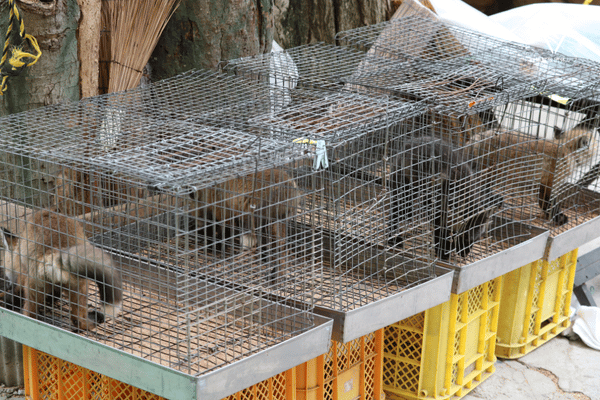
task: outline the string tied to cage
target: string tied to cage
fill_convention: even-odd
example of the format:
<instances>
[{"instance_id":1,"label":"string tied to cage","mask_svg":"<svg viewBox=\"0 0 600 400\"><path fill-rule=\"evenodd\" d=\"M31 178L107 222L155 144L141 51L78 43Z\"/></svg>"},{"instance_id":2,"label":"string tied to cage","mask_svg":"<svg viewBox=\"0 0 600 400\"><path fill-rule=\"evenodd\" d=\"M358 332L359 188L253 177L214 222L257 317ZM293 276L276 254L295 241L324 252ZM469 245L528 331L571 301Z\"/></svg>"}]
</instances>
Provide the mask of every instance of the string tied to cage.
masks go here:
<instances>
[{"instance_id":1,"label":"string tied to cage","mask_svg":"<svg viewBox=\"0 0 600 400\"><path fill-rule=\"evenodd\" d=\"M0 95L3 95L7 88L7 80L9 76L18 76L24 68L34 65L38 60L42 53L35 37L26 33L24 21L16 4L15 0L8 0L8 4L10 9L9 22L2 57L0 61L0 76L2 77L0 85ZM33 50L31 52L24 50L25 46Z\"/></svg>"}]
</instances>

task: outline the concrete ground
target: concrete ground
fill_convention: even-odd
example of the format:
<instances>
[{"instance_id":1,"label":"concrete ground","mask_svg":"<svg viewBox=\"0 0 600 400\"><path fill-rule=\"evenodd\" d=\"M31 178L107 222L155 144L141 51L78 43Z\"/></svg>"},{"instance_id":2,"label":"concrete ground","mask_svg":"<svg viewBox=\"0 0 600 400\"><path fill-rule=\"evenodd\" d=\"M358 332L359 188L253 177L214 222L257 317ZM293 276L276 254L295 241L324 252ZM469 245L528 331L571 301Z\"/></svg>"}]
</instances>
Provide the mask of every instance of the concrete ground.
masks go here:
<instances>
[{"instance_id":1,"label":"concrete ground","mask_svg":"<svg viewBox=\"0 0 600 400\"><path fill-rule=\"evenodd\" d=\"M7 388L0 385L0 400L8 400L6 399L15 400L26 400L26 398L24 394L24 390L21 388Z\"/></svg>"},{"instance_id":2,"label":"concrete ground","mask_svg":"<svg viewBox=\"0 0 600 400\"><path fill-rule=\"evenodd\" d=\"M516 360L497 360L495 373L462 399L466 400L600 400L600 351L589 348L580 339L572 341L562 336L558 336L530 353ZM0 400L26 400L23 390L18 388L5 388L0 386ZM600 276L589 282L593 289L593 293L596 304L600 304ZM585 249L580 249L582 255Z\"/></svg>"}]
</instances>

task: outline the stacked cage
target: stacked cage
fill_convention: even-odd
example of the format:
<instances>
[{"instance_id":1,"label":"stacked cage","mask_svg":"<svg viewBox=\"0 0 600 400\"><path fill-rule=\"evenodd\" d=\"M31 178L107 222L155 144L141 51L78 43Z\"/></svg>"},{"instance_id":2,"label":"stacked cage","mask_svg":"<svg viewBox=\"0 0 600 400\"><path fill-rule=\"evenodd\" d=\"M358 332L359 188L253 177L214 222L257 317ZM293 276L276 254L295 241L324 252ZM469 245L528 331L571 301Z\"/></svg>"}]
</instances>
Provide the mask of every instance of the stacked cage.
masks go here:
<instances>
[{"instance_id":1,"label":"stacked cage","mask_svg":"<svg viewBox=\"0 0 600 400\"><path fill-rule=\"evenodd\" d=\"M329 344L331 323L312 314L314 291L322 278L321 233L309 223L316 218L318 191L297 183L309 179L313 171L295 168L311 155L311 149L299 144L285 143L236 130L205 125L173 118L177 106L162 102L159 109L153 106L157 98L151 86L127 92L48 107L3 118L0 125L2 216L2 275L7 285L1 296L5 306L32 318L49 323L32 330L23 327L31 321L0 309L2 333L47 352L61 351L55 342L49 350L41 332L76 331L103 349L115 349L159 365L176 375L196 378L229 373L234 375L260 361L264 350L277 347L286 357L240 379L216 379L203 385L202 390L223 397L325 352ZM105 359L101 368L121 379L135 375L134 371L121 376ZM172 87L174 97L185 101L185 87ZM67 335L75 346L90 348L90 343ZM148 375L145 383L165 391ZM267 298L267 291L279 296ZM19 330L30 332L26 338Z\"/></svg>"},{"instance_id":2,"label":"stacked cage","mask_svg":"<svg viewBox=\"0 0 600 400\"><path fill-rule=\"evenodd\" d=\"M435 200L436 184L427 186L428 179L438 183L440 172L430 171L430 155L436 145L411 139L427 129L427 120L420 102L391 100L385 96L370 96L359 93L304 86L288 85L289 81L272 81L212 72L195 71L154 86L155 97L170 104L177 104L177 118L221 128L227 127L251 132L261 137L301 144L316 154L314 158L295 166L298 187L314 191L315 195L306 197L307 208L314 210L314 220L305 222L323 236L323 278L314 294L315 307L320 312L336 318L334 338L346 343L399 319L390 308L380 314L369 312L367 306L382 300L398 301L404 296L407 317L416 308L425 309L448 299L449 270L435 266L435 261L429 251L433 235L432 217L427 205ZM194 101L183 103L176 98L158 94L179 84L194 94ZM419 299L418 292L406 289L426 290L425 284L434 285L430 292L437 293L424 302ZM419 174L408 186L404 186L404 179L412 173ZM411 210L407 212L407 204L414 204ZM353 312L355 319L346 318Z\"/></svg>"},{"instance_id":3,"label":"stacked cage","mask_svg":"<svg viewBox=\"0 0 600 400\"><path fill-rule=\"evenodd\" d=\"M503 198L503 211L496 219L504 231L519 234L547 229L548 240L538 241L535 247L527 246L527 257L523 257L525 247L512 246L505 255L500 268L507 282L500 300L500 320L496 355L517 358L555 336L568 326L568 312L577 248L598 236L599 210L596 182L598 175L598 90L600 66L587 60L572 58L488 37L430 19L415 16L341 34L340 41L382 56L404 60L405 67L395 74L414 79L398 80L394 88L400 97L416 93L421 97L432 98L431 108L442 124L458 127L449 139L465 153L475 169L489 169ZM471 279L461 280L461 276L468 277L473 268L460 269L454 289L457 293L471 285ZM426 65L427 73L408 75L410 64ZM470 265L486 274L484 262ZM391 82L394 75L385 75L382 81ZM519 287L519 297L514 296L515 285ZM373 82L369 76L364 82Z\"/></svg>"},{"instance_id":4,"label":"stacked cage","mask_svg":"<svg viewBox=\"0 0 600 400\"><path fill-rule=\"evenodd\" d=\"M529 196L533 207L511 215L511 219L523 221L550 231L554 237L597 216L598 204L593 195L598 174L598 107L600 66L592 61L564 56L541 49L511 43L429 19L413 16L343 33L339 38L342 42L386 56L404 59L407 65L418 63L425 64L436 80L411 75L412 80L400 79L394 89L401 93L413 93L434 99L433 108L442 114L459 115L461 129L453 134L452 141L466 148L479 166L500 168L499 173L506 175L511 171L496 166L506 159L515 171L509 181L522 184L532 181L523 173L536 163L541 166L535 181L534 196ZM532 160L522 163L519 154L529 154ZM407 78L406 69L400 69ZM384 76L389 83L391 76Z\"/></svg>"},{"instance_id":5,"label":"stacked cage","mask_svg":"<svg viewBox=\"0 0 600 400\"><path fill-rule=\"evenodd\" d=\"M229 73L278 85L283 88L322 88L336 93L349 92L371 97L425 105L427 112L411 121L411 127L401 132L390 129L390 139L399 134L404 143L430 143L430 156L436 155L438 161L431 164L443 178L437 183L435 205L425 213L430 219L422 222L434 228L429 247L420 249L419 257L431 257L450 265L462 267L471 266L493 255L513 251L519 244L527 262L542 257L546 238L545 227L531 226L536 205L543 160L532 150L536 138L521 135L497 137L499 123L512 99L525 98L538 93L530 83L508 69L498 69L493 62L480 62L477 53L461 44L465 42L475 47L495 49L498 58L510 55L514 46L484 36L419 17L411 17L392 22L342 33L338 40L346 46L314 44L259 56L229 61L221 67ZM488 268L471 268L469 272L458 276L455 289L460 292L498 276ZM394 213L402 218L411 212L405 204L416 203L407 198L399 200L405 207ZM402 149L390 143L390 157L402 157ZM426 174L418 172L412 175L417 180ZM404 180L411 181L412 177L402 174ZM524 125L523 130L533 130Z\"/></svg>"}]
</instances>

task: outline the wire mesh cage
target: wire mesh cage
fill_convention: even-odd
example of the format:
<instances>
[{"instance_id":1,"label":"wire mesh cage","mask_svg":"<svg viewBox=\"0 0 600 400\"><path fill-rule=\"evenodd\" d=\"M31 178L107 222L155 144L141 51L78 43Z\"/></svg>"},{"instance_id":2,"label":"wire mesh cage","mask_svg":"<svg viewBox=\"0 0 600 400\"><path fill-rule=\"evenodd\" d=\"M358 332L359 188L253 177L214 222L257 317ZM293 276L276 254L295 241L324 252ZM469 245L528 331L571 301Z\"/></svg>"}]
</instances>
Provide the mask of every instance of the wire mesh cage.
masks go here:
<instances>
[{"instance_id":1,"label":"wire mesh cage","mask_svg":"<svg viewBox=\"0 0 600 400\"><path fill-rule=\"evenodd\" d=\"M411 289L418 293L431 292L439 284L440 295L450 289L435 279L444 276L450 280L447 270L436 266L436 254L430 249L439 245L435 232L437 192L442 181L443 170L434 166L439 163L438 143L418 136L427 130L421 124L427 125L425 116L406 112L390 113L391 119L379 121L373 118L372 112L353 128L354 136L344 135L344 126L349 117L345 110L351 104L346 101L336 103L347 96L330 95L327 100L338 99L326 108L314 108L310 102L288 107L278 112L255 117L250 122L263 127L267 135L286 137L303 132L303 137L320 139L303 139L320 146L325 164L312 178L311 184L323 190L314 222L323 236L323 251L324 279L315 299L316 310L332 316L355 314L355 319L343 319L342 333L334 332L335 339L346 342L379 325L384 326L398 316L397 312L369 314L370 305L387 300L403 303L397 295ZM409 313L413 306L426 308L442 299L431 297L427 300L415 305L416 298L403 299ZM364 111L373 102L381 102L380 98L364 98L358 105ZM358 119L362 115L350 112L350 117Z\"/></svg>"},{"instance_id":2,"label":"wire mesh cage","mask_svg":"<svg viewBox=\"0 0 600 400\"><path fill-rule=\"evenodd\" d=\"M338 35L339 42L363 51L398 60L398 67L390 73L378 71L349 76L352 84L384 87L389 95L431 99L430 106L433 117L450 136L446 138L462 148L476 169L491 169L497 185L503 192L504 203L502 219L524 222L539 228L551 230L551 236L556 236L597 215L598 203L589 187L597 175L597 160L596 131L598 127L598 90L600 66L588 60L562 56L542 49L508 42L441 22L437 19L413 15L373 26L345 32ZM507 188L513 193L507 197Z\"/></svg>"},{"instance_id":3,"label":"wire mesh cage","mask_svg":"<svg viewBox=\"0 0 600 400\"><path fill-rule=\"evenodd\" d=\"M555 237L598 216L598 206L595 181L598 175L598 95L600 65L590 60L565 56L535 47L512 43L445 23L436 19L413 15L373 26L347 31L338 35L338 41L354 48L401 60L403 65L419 65L420 79L407 80L406 68L401 68L402 77L386 74L380 79L403 95L407 92L434 99L430 107L440 115L440 122L453 128L453 142L467 146L479 164L487 168L502 160L516 172L510 181L523 183L532 162L541 165L532 201L540 206L522 210L533 214L514 217L550 231ZM378 76L352 76L353 83L377 82ZM516 153L526 155L531 159L526 162ZM579 246L574 242L564 253ZM499 168L504 174L507 168Z\"/></svg>"},{"instance_id":4,"label":"wire mesh cage","mask_svg":"<svg viewBox=\"0 0 600 400\"><path fill-rule=\"evenodd\" d=\"M201 125L175 119L134 106L147 95L148 88L92 98L5 117L0 124L0 190L2 194L2 275L10 283L2 293L3 305L66 330L76 329L84 337L192 376L200 376L298 336L319 325L312 313L314 292L322 275L320 233L310 224L317 205L309 199L318 196L318 191L295 183L308 178L293 167L311 155L309 148L229 129ZM316 350L296 356L298 364ZM265 292L277 293L277 297L266 298Z\"/></svg>"},{"instance_id":5,"label":"wire mesh cage","mask_svg":"<svg viewBox=\"0 0 600 400\"><path fill-rule=\"evenodd\" d=\"M505 156L509 155L501 142L515 143L518 148L527 149L542 163L542 171L536 193L533 200L537 206L532 209L532 224L549 229L552 236L557 236L598 216L599 208L597 191L598 165L599 160L598 131L598 83L593 82L584 90L580 90L577 98L568 97L573 91L557 89L547 96L539 95L526 98L509 104L501 110L496 110L499 123L496 131L480 133L479 137L489 144L497 147L496 154Z\"/></svg>"},{"instance_id":6,"label":"wire mesh cage","mask_svg":"<svg viewBox=\"0 0 600 400\"><path fill-rule=\"evenodd\" d=\"M541 228L530 227L532 202L542 170L541 160L523 144L506 143L507 151L512 151L510 158L500 157L482 133L493 131L500 124L494 112L514 98L527 97L536 92L530 86L503 71L480 65L458 71L461 63L445 64L443 74L436 70L439 66L429 60L408 61L397 55L365 48L316 44L258 56L229 61L221 67L229 73L261 81L278 82L285 87L319 87L337 91L358 92L362 95L424 105L426 112L408 124L399 123L388 131L388 167L398 163L413 166L413 172L398 170L392 173L387 185L393 193L404 192L404 196L397 196L391 214L401 216L394 220L406 225L412 208L420 208L423 226L434 226L429 240L412 256L426 257L434 248L434 257L459 266L467 265L535 238L542 256ZM471 90L451 89L452 85L461 85L471 71L475 76L472 81L495 81L508 83L494 88L495 94L486 101L478 101ZM296 113L282 109L279 114L288 116L260 120L262 124L280 124L271 132L279 132L293 125L283 120L302 120ZM421 198L406 196L407 189L421 194ZM410 183L398 190L398 179ZM420 90L430 84L437 89L433 91ZM418 74L430 80L413 81ZM438 85L437 81L451 82L449 86ZM464 107L452 107L470 102L474 103ZM424 184L430 177L434 185ZM426 159L432 157L436 160L428 163Z\"/></svg>"},{"instance_id":7,"label":"wire mesh cage","mask_svg":"<svg viewBox=\"0 0 600 400\"><path fill-rule=\"evenodd\" d=\"M413 240L409 243L387 241L391 237L388 213L391 197L383 176L391 167L385 156L393 146L398 147L416 123L415 119L423 112L423 105L417 102L391 101L385 96L368 96L347 91L324 90L312 87L289 87L216 72L195 71L153 85L146 106L177 119L218 128L231 128L249 132L261 137L304 146L314 157L295 164L292 174L299 189L316 193L305 198L307 208L313 210L313 220L306 220L307 228L315 228L323 237L324 272L317 291L311 292L316 305L343 312L356 309L449 273L435 266L433 257L425 250L432 239L431 217L422 207L414 212ZM420 249L419 257L407 258L416 248ZM188 95L184 100L179 94L185 90ZM297 297L302 302L306 296L302 295Z\"/></svg>"},{"instance_id":8,"label":"wire mesh cage","mask_svg":"<svg viewBox=\"0 0 600 400\"><path fill-rule=\"evenodd\" d=\"M339 33L336 38L338 43L398 61L398 68L388 71L373 70L362 76L355 76L352 83L371 82L380 82L400 95L408 95L434 100L432 107L440 112L448 112L460 114L469 113L522 98L569 85L575 90L581 89L581 85L599 80L592 61L558 56L547 50L505 41L498 38L443 22L434 17L429 18L417 15L411 15L378 24Z\"/></svg>"}]
</instances>

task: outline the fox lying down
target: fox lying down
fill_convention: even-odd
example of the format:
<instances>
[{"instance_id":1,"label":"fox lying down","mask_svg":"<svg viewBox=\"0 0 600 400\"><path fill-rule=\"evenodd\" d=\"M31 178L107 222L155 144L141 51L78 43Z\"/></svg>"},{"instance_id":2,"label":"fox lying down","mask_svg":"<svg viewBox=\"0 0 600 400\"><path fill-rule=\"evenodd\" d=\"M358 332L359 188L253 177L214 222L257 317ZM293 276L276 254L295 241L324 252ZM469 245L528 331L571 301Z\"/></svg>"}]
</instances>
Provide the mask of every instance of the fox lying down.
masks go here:
<instances>
[{"instance_id":1,"label":"fox lying down","mask_svg":"<svg viewBox=\"0 0 600 400\"><path fill-rule=\"evenodd\" d=\"M122 284L120 271L113 265L110 255L95 246L85 238L83 227L72 219L48 210L42 210L34 213L28 220L23 222L15 235L6 229L0 230L3 247L2 252L3 271L6 277L13 286L13 295L22 298L22 313L33 318L40 316L39 309L44 305L46 296L54 296L56 288L68 290L71 310L71 320L76 329L91 330L105 317L92 312L88 313L88 280L94 281L98 287L104 314L113 317L120 312L122 301Z\"/></svg>"}]
</instances>

